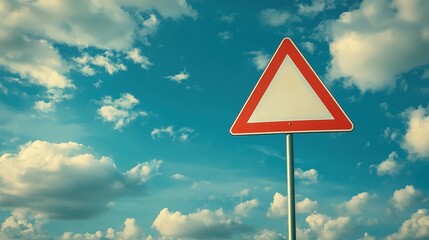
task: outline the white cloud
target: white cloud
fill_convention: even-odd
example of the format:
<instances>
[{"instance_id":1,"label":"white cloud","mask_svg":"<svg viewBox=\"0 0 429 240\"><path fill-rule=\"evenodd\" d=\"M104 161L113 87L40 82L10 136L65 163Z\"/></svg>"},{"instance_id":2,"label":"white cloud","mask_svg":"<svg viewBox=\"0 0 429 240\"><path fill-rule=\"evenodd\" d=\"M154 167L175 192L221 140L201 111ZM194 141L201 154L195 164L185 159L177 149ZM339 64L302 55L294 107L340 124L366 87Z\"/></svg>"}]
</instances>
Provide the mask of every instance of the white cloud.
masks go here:
<instances>
[{"instance_id":1,"label":"white cloud","mask_svg":"<svg viewBox=\"0 0 429 240\"><path fill-rule=\"evenodd\" d=\"M119 71L123 71L127 70L126 66L123 64L121 59L124 58L130 60L134 63L139 64L143 69L147 69L154 64L150 62L149 58L141 54L141 50L137 48L133 48L133 49L121 52L104 51L103 53L99 54L95 54L94 56L90 56L86 51L79 57L72 58L76 64L75 69L79 70L83 74L87 76L91 76L95 75L96 71L94 69L95 67L104 69L109 75L113 75L115 73Z\"/></svg>"},{"instance_id":2,"label":"white cloud","mask_svg":"<svg viewBox=\"0 0 429 240\"><path fill-rule=\"evenodd\" d=\"M266 67L270 60L270 59L269 55L261 51L252 51L247 54L249 54L253 56L251 60L254 65L256 66L257 70L262 70Z\"/></svg>"},{"instance_id":3,"label":"white cloud","mask_svg":"<svg viewBox=\"0 0 429 240\"><path fill-rule=\"evenodd\" d=\"M188 4L186 0L148 0L144 1L136 0L130 0L125 2L119 1L125 6L129 6L136 7L140 10L147 11L154 10L158 12L162 16L166 18L171 18L177 20L185 16L190 17L195 19L198 15L196 11Z\"/></svg>"},{"instance_id":4,"label":"white cloud","mask_svg":"<svg viewBox=\"0 0 429 240\"><path fill-rule=\"evenodd\" d=\"M175 134L174 133L173 126L167 126L169 127L154 128L151 133L151 137L154 139L158 139L162 138L163 135L167 135L171 137Z\"/></svg>"},{"instance_id":5,"label":"white cloud","mask_svg":"<svg viewBox=\"0 0 429 240\"><path fill-rule=\"evenodd\" d=\"M273 218L286 216L288 212L287 201L287 196L283 196L283 195L277 192L276 192L273 197L273 203L272 201L266 215L269 217ZM310 200L309 198L305 198L305 199L299 202L296 202L296 212L299 213L307 213L312 211L316 209L318 205L317 201Z\"/></svg>"},{"instance_id":6,"label":"white cloud","mask_svg":"<svg viewBox=\"0 0 429 240\"><path fill-rule=\"evenodd\" d=\"M189 178L184 175L177 173L174 174L170 177L175 180L181 181L185 181L189 179Z\"/></svg>"},{"instance_id":7,"label":"white cloud","mask_svg":"<svg viewBox=\"0 0 429 240\"><path fill-rule=\"evenodd\" d=\"M12 28L28 34L74 46L86 47L91 46L104 49L124 49L131 45L133 41L133 29L134 25L131 16L124 11L115 1L93 2L88 2L80 0L74 1L69 1L61 0L54 3L47 1L36 1L25 3L21 3L8 6L7 13L3 18L4 23L8 28ZM110 26L108 27L99 27L101 26Z\"/></svg>"},{"instance_id":8,"label":"white cloud","mask_svg":"<svg viewBox=\"0 0 429 240\"><path fill-rule=\"evenodd\" d=\"M134 107L139 104L139 100L129 93L123 93L120 98L113 100L111 96L105 96L99 104L102 106L97 110L98 115L102 118L103 121L107 122L111 122L115 124L114 127L115 130L120 130L138 117L141 116L147 116L148 114L143 111L134 110Z\"/></svg>"},{"instance_id":9,"label":"white cloud","mask_svg":"<svg viewBox=\"0 0 429 240\"><path fill-rule=\"evenodd\" d=\"M362 192L352 197L350 200L345 202L339 205L344 207L349 213L356 214L360 213L367 203L369 199L375 197L375 195L371 196L368 192Z\"/></svg>"},{"instance_id":10,"label":"white cloud","mask_svg":"<svg viewBox=\"0 0 429 240\"><path fill-rule=\"evenodd\" d=\"M101 231L97 231L94 233L85 233L83 234L70 232L66 232L58 239L63 240L99 240L103 239L128 240L145 240L150 239L144 235L142 229L139 227L135 218L128 218L124 221L122 230L115 230L112 228L108 228L104 233Z\"/></svg>"},{"instance_id":11,"label":"white cloud","mask_svg":"<svg viewBox=\"0 0 429 240\"><path fill-rule=\"evenodd\" d=\"M168 76L166 76L166 78L172 81L175 81L177 83L181 83L183 81L187 80L190 76L190 74L188 73L184 70L174 75Z\"/></svg>"},{"instance_id":12,"label":"white cloud","mask_svg":"<svg viewBox=\"0 0 429 240\"><path fill-rule=\"evenodd\" d=\"M288 21L292 22L297 21L300 19L286 11L277 10L275 9L268 8L263 10L262 10L259 16L261 22L267 25L274 27L278 27L284 24Z\"/></svg>"},{"instance_id":13,"label":"white cloud","mask_svg":"<svg viewBox=\"0 0 429 240\"><path fill-rule=\"evenodd\" d=\"M302 47L306 50L311 54L313 54L315 49L315 45L313 43L309 42L303 42L302 45Z\"/></svg>"},{"instance_id":14,"label":"white cloud","mask_svg":"<svg viewBox=\"0 0 429 240\"><path fill-rule=\"evenodd\" d=\"M376 166L378 176L389 175L395 175L401 170L402 166L396 161L398 157L397 153L395 152L393 152L389 154L388 158Z\"/></svg>"},{"instance_id":15,"label":"white cloud","mask_svg":"<svg viewBox=\"0 0 429 240\"><path fill-rule=\"evenodd\" d=\"M159 175L158 171L163 161L161 160L153 160L150 162L146 162L137 164L137 165L128 171L126 172L125 176L130 179L138 183L143 183L148 181L152 178L157 175Z\"/></svg>"},{"instance_id":16,"label":"white cloud","mask_svg":"<svg viewBox=\"0 0 429 240\"><path fill-rule=\"evenodd\" d=\"M398 210L404 211L402 210L404 210L417 200L417 198L421 195L420 191L415 189L413 185L407 185L405 188L396 190L394 191L393 196L391 200L392 205Z\"/></svg>"},{"instance_id":17,"label":"white cloud","mask_svg":"<svg viewBox=\"0 0 429 240\"><path fill-rule=\"evenodd\" d=\"M66 77L70 67L64 62L59 53L50 43L44 40L35 40L24 35L7 31L0 23L0 44L2 47L0 50L0 65L4 66L7 70L20 76L20 78L28 80L30 83L45 87L46 88L57 88L61 89L74 87L71 80Z\"/></svg>"},{"instance_id":18,"label":"white cloud","mask_svg":"<svg viewBox=\"0 0 429 240\"><path fill-rule=\"evenodd\" d=\"M319 202L308 199L310 198L305 198L305 199L301 201L296 203L296 212L301 213L308 213L314 211L317 207Z\"/></svg>"},{"instance_id":19,"label":"white cloud","mask_svg":"<svg viewBox=\"0 0 429 240\"><path fill-rule=\"evenodd\" d=\"M236 195L240 197L245 197L249 195L250 193L250 189L248 188L246 188L242 190Z\"/></svg>"},{"instance_id":20,"label":"white cloud","mask_svg":"<svg viewBox=\"0 0 429 240\"><path fill-rule=\"evenodd\" d=\"M351 226L350 221L350 217L339 217L335 219L332 219L325 215L316 213L313 213L307 217L306 221L309 225L311 230L318 234L317 240L325 240L344 239L342 236L347 233Z\"/></svg>"},{"instance_id":21,"label":"white cloud","mask_svg":"<svg viewBox=\"0 0 429 240\"><path fill-rule=\"evenodd\" d=\"M95 57L91 57L90 60L92 64L100 67L104 67L105 71L109 73L111 75L116 72L120 70L126 70L126 66L123 64L119 62L113 62L111 58L114 55L110 52L107 52L107 51L102 54L104 55L96 55Z\"/></svg>"},{"instance_id":22,"label":"white cloud","mask_svg":"<svg viewBox=\"0 0 429 240\"><path fill-rule=\"evenodd\" d=\"M271 202L270 206L266 215L271 218L278 217L286 216L288 211L287 206L287 196L284 196L280 193L276 192L273 197L273 202Z\"/></svg>"},{"instance_id":23,"label":"white cloud","mask_svg":"<svg viewBox=\"0 0 429 240\"><path fill-rule=\"evenodd\" d=\"M418 239L429 239L429 211L426 209L419 209L409 219L405 221L397 232L386 237L386 240L397 240Z\"/></svg>"},{"instance_id":24,"label":"white cloud","mask_svg":"<svg viewBox=\"0 0 429 240\"><path fill-rule=\"evenodd\" d=\"M89 75L90 76L95 74L93 67L96 66L102 68L110 75L122 70L122 71L126 70L126 66L119 60L119 58L109 51L105 51L104 53L93 56L89 56L88 53L83 53L81 57L77 57L72 60L79 64L80 71L85 75ZM132 52L136 50L132 50L126 54L130 54L131 51L132 57L136 57L136 53Z\"/></svg>"},{"instance_id":25,"label":"white cloud","mask_svg":"<svg viewBox=\"0 0 429 240\"><path fill-rule=\"evenodd\" d=\"M296 229L296 235L297 239L302 240L308 240L315 239L311 237L312 233L311 229L302 229L298 227Z\"/></svg>"},{"instance_id":26,"label":"white cloud","mask_svg":"<svg viewBox=\"0 0 429 240\"><path fill-rule=\"evenodd\" d=\"M311 5L303 4L298 4L298 13L302 15L309 16L313 16L323 11L325 8L326 7L325 0L313 0L312 4Z\"/></svg>"},{"instance_id":27,"label":"white cloud","mask_svg":"<svg viewBox=\"0 0 429 240\"><path fill-rule=\"evenodd\" d=\"M323 214L315 213L313 213L306 217L306 221L312 231L321 232L323 228L325 223L330 219L329 217Z\"/></svg>"},{"instance_id":28,"label":"white cloud","mask_svg":"<svg viewBox=\"0 0 429 240\"><path fill-rule=\"evenodd\" d=\"M1 239L29 239L42 240L48 238L41 227L48 221L43 218L36 216L25 211L20 210L16 210L11 213L11 216L7 217L1 225L1 230L0 235Z\"/></svg>"},{"instance_id":29,"label":"white cloud","mask_svg":"<svg viewBox=\"0 0 429 240\"><path fill-rule=\"evenodd\" d=\"M84 65L81 70L82 74L86 76L91 76L95 75L95 70L88 65Z\"/></svg>"},{"instance_id":30,"label":"white cloud","mask_svg":"<svg viewBox=\"0 0 429 240\"><path fill-rule=\"evenodd\" d=\"M188 215L184 215L180 212L170 212L167 208L163 208L154 221L152 227L165 237L197 239L209 239L214 238L223 239L227 239L236 234L251 231L250 227L245 225L237 219L232 219L226 216L223 210L219 209L215 211L211 211L207 209L199 210L195 213L192 213Z\"/></svg>"},{"instance_id":31,"label":"white cloud","mask_svg":"<svg viewBox=\"0 0 429 240\"><path fill-rule=\"evenodd\" d=\"M345 86L356 86L361 92L376 91L393 88L400 75L418 67L429 63L428 54L429 56L429 28L427 24L429 20L429 15L424 13L429 12L429 6L424 0L414 1L398 0L394 1L382 0L378 1L364 0L357 9L349 12L342 13L339 19L332 23L330 27L330 33L332 40L330 44L330 51L332 58L328 72L328 76L332 80L346 79Z\"/></svg>"},{"instance_id":32,"label":"white cloud","mask_svg":"<svg viewBox=\"0 0 429 240\"><path fill-rule=\"evenodd\" d=\"M390 141L396 141L399 135L400 135L399 130L392 130L391 128L387 127L384 131L384 137Z\"/></svg>"},{"instance_id":33,"label":"white cloud","mask_svg":"<svg viewBox=\"0 0 429 240\"><path fill-rule=\"evenodd\" d=\"M178 137L179 141L186 142L192 134L193 137L195 134L195 130L187 127L184 127L180 129L176 132L176 134Z\"/></svg>"},{"instance_id":34,"label":"white cloud","mask_svg":"<svg viewBox=\"0 0 429 240\"><path fill-rule=\"evenodd\" d=\"M206 189L207 189L207 186L211 184L211 182L203 180L201 180L201 181L193 183L191 187L191 189L195 190Z\"/></svg>"},{"instance_id":35,"label":"white cloud","mask_svg":"<svg viewBox=\"0 0 429 240\"><path fill-rule=\"evenodd\" d=\"M173 126L167 126L169 127L154 128L151 133L151 137L154 139L160 139L164 137L164 136L168 136L172 138L173 140L177 139L182 142L184 142L188 141L190 136L195 134L195 130L187 127L184 127L176 131Z\"/></svg>"},{"instance_id":36,"label":"white cloud","mask_svg":"<svg viewBox=\"0 0 429 240\"><path fill-rule=\"evenodd\" d=\"M54 2L45 0L31 1L23 1L3 0L0 5L0 61L0 65L12 74L16 74L25 81L50 89L74 89L75 87L68 75L72 65L65 60L55 45L61 44L80 49L90 47L96 50L104 50L108 53L115 52L122 54L126 53L138 39L147 44L147 35L153 34L159 26L159 20L152 12L158 12L161 17L179 19L185 15L196 19L197 13L185 0L172 0L126 1L108 0L100 2L96 1L74 0L76 1L60 0ZM120 70L125 70L125 66L119 61L114 61L110 55L100 54L91 58L90 64L103 68L110 74ZM84 75L91 76L97 72L89 65L79 65L80 70ZM144 68L150 65L148 59L142 56L140 60L135 53L130 57L133 61L138 62ZM141 16L149 12L148 20Z\"/></svg>"},{"instance_id":37,"label":"white cloud","mask_svg":"<svg viewBox=\"0 0 429 240\"><path fill-rule=\"evenodd\" d=\"M160 23L160 19L156 17L156 15L151 13L147 19L142 17L143 16L139 16L139 25L143 26L139 31L139 36L141 40L145 45L149 46L150 44L148 40L148 36L153 35L155 34L158 28ZM142 66L144 69L143 65Z\"/></svg>"},{"instance_id":38,"label":"white cloud","mask_svg":"<svg viewBox=\"0 0 429 240\"><path fill-rule=\"evenodd\" d=\"M409 109L403 114L406 115L408 119L408 127L402 143L402 147L408 152L408 158L413 160L418 159L428 159L429 157L429 108L418 107L417 109Z\"/></svg>"},{"instance_id":39,"label":"white cloud","mask_svg":"<svg viewBox=\"0 0 429 240\"><path fill-rule=\"evenodd\" d=\"M224 32L219 32L218 35L222 40L226 40L231 39L233 35L228 31L222 31Z\"/></svg>"},{"instance_id":40,"label":"white cloud","mask_svg":"<svg viewBox=\"0 0 429 240\"><path fill-rule=\"evenodd\" d=\"M318 175L317 170L313 169L310 169L306 171L301 170L303 169L297 168L294 173L296 178L299 179L303 180L303 183L307 185L313 184L317 184L318 182Z\"/></svg>"},{"instance_id":41,"label":"white cloud","mask_svg":"<svg viewBox=\"0 0 429 240\"><path fill-rule=\"evenodd\" d=\"M5 209L27 209L47 217L66 219L88 218L107 210L111 206L111 202L120 196L143 191L142 185L155 174L153 170L159 167L160 161L156 160L138 165L126 173L119 171L111 158L105 157L98 158L92 154L89 148L74 142L61 143L57 144L38 140L21 146L18 154L6 153L0 156L0 208Z\"/></svg>"},{"instance_id":42,"label":"white cloud","mask_svg":"<svg viewBox=\"0 0 429 240\"><path fill-rule=\"evenodd\" d=\"M56 107L56 104L63 101L63 100L70 99L74 96L70 93L66 93L66 90L61 89L57 88L50 88L48 89L47 89L44 95L44 98L48 99L46 100L42 100L36 101L34 106L32 107L36 110L43 113L47 113L55 111Z\"/></svg>"},{"instance_id":43,"label":"white cloud","mask_svg":"<svg viewBox=\"0 0 429 240\"><path fill-rule=\"evenodd\" d=\"M42 100L40 101L36 101L34 107L34 109L39 111L42 112L46 113L51 112L55 110L55 105L51 102L46 102Z\"/></svg>"},{"instance_id":44,"label":"white cloud","mask_svg":"<svg viewBox=\"0 0 429 240\"><path fill-rule=\"evenodd\" d=\"M157 11L162 16L178 19L184 16L196 17L197 13L187 4L186 0L155 0L143 1L133 0L124 2L122 1L108 0L101 2L89 2L82 0L71 1L61 0L54 3L47 1L38 1L18 3L13 4L8 1L2 5L1 21L5 28L18 30L32 35L73 46L86 47L91 46L101 49L122 50L130 48L135 38L135 33L134 31L137 27L129 11L134 10L136 13ZM146 23L141 26L143 28L153 26L153 24Z\"/></svg>"},{"instance_id":45,"label":"white cloud","mask_svg":"<svg viewBox=\"0 0 429 240\"><path fill-rule=\"evenodd\" d=\"M244 216L248 216L251 211L255 208L258 207L259 203L257 199L254 199L250 200L243 202L240 203L234 207L234 213L238 215Z\"/></svg>"},{"instance_id":46,"label":"white cloud","mask_svg":"<svg viewBox=\"0 0 429 240\"><path fill-rule=\"evenodd\" d=\"M274 231L266 229L261 230L258 234L254 236L254 240L286 240L286 238L282 236L278 233Z\"/></svg>"},{"instance_id":47,"label":"white cloud","mask_svg":"<svg viewBox=\"0 0 429 240\"><path fill-rule=\"evenodd\" d=\"M64 234L60 236L59 240L98 240L103 239L104 234L100 231L96 231L98 232L93 233L75 234L71 232L67 232L63 233ZM108 239L110 239L109 238L105 237ZM108 236L110 237L110 235Z\"/></svg>"},{"instance_id":48,"label":"white cloud","mask_svg":"<svg viewBox=\"0 0 429 240\"><path fill-rule=\"evenodd\" d=\"M135 48L127 52L127 58L132 60L135 63L140 64L143 69L148 69L152 64L148 58L146 56L142 55L141 54L141 50L137 48Z\"/></svg>"},{"instance_id":49,"label":"white cloud","mask_svg":"<svg viewBox=\"0 0 429 240\"><path fill-rule=\"evenodd\" d=\"M321 232L321 234L318 238L318 239L323 240L342 239L342 235L347 233L350 228L350 217L339 217L335 219L330 219L325 223Z\"/></svg>"}]
</instances>

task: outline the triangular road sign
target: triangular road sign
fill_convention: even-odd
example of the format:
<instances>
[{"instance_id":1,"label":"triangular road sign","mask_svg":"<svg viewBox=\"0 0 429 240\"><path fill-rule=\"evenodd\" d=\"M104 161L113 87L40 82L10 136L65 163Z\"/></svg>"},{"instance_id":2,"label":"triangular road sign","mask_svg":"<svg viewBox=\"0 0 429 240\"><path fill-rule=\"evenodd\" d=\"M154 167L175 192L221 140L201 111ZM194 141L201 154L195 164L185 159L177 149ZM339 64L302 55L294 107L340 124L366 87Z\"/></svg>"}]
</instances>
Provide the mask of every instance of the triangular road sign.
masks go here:
<instances>
[{"instance_id":1,"label":"triangular road sign","mask_svg":"<svg viewBox=\"0 0 429 240\"><path fill-rule=\"evenodd\" d=\"M284 38L246 102L230 130L231 134L236 135L261 134L313 132L350 131L353 129L353 124L323 83L299 51L290 38Z\"/></svg>"}]
</instances>

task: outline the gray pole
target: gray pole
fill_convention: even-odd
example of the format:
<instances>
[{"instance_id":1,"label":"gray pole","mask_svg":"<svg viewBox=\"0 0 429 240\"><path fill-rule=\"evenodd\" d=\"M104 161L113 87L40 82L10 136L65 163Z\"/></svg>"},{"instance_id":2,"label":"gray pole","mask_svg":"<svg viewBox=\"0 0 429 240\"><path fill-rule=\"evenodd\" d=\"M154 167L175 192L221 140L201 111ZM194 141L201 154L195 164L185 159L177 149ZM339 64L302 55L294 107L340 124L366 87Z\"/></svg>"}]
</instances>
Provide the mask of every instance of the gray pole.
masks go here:
<instances>
[{"instance_id":1,"label":"gray pole","mask_svg":"<svg viewBox=\"0 0 429 240\"><path fill-rule=\"evenodd\" d=\"M295 200L294 177L294 166L293 143L293 135L291 134L286 134L286 142L287 164L286 162L287 168L287 184L288 206L288 239L291 240L296 240L295 211Z\"/></svg>"}]
</instances>

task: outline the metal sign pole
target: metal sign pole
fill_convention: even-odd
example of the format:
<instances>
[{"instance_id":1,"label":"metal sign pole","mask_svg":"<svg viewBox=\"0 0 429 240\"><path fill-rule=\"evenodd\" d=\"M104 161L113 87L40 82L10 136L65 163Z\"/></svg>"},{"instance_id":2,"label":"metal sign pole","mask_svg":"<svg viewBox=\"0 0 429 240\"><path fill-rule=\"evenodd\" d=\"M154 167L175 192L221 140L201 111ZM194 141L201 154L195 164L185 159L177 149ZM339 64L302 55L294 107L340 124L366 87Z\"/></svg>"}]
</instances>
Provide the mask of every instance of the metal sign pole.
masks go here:
<instances>
[{"instance_id":1,"label":"metal sign pole","mask_svg":"<svg viewBox=\"0 0 429 240\"><path fill-rule=\"evenodd\" d=\"M293 135L291 134L286 134L286 149L287 157L286 155L287 164L286 162L287 167L286 172L287 170L287 185L288 205L288 239L291 240L296 240L295 209L295 200L294 177L294 166L293 143Z\"/></svg>"}]
</instances>

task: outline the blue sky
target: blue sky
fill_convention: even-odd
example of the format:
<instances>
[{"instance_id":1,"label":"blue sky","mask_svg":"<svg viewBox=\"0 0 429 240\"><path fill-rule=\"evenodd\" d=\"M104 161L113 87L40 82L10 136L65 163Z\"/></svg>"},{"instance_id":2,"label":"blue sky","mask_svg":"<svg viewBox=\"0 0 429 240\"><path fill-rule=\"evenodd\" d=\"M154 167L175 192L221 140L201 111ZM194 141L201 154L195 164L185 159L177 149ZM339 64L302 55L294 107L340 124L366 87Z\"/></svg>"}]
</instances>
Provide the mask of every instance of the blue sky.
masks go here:
<instances>
[{"instance_id":1,"label":"blue sky","mask_svg":"<svg viewBox=\"0 0 429 240\"><path fill-rule=\"evenodd\" d=\"M229 129L282 39L290 37L356 126L352 132L295 134L295 160L297 227L298 239L388 239L429 239L429 189L427 183L429 162L429 3L423 0L340 1L330 0L296 1L208 1L204 0L56 1L41 0L29 1L6 0L0 3L0 215L1 239L240 239L271 240L284 239L287 234L285 135L230 136Z\"/></svg>"}]
</instances>

